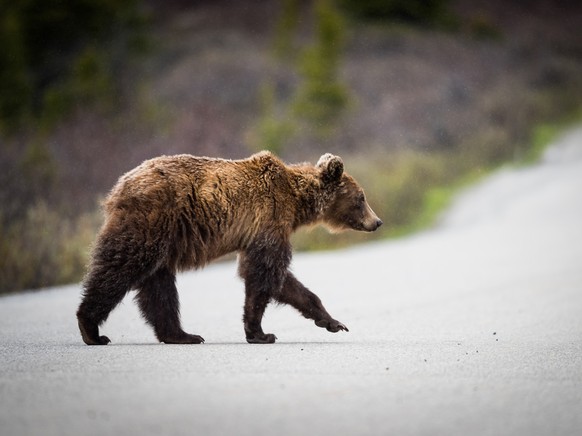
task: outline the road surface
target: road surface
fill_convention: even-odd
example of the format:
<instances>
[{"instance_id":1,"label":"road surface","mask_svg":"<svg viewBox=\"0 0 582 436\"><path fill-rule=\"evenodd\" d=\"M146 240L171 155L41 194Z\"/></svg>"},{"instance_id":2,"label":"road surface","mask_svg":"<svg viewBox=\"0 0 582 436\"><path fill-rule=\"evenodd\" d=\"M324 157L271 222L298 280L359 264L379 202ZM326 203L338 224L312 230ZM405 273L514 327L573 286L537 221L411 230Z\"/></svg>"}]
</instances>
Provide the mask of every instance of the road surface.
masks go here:
<instances>
[{"instance_id":1,"label":"road surface","mask_svg":"<svg viewBox=\"0 0 582 436\"><path fill-rule=\"evenodd\" d=\"M297 255L292 266L297 276L321 297L331 314L349 327L351 332L332 334L318 328L287 307L269 307L264 324L265 331L276 333L280 341L273 345L247 345L241 323L243 292L234 263L217 264L203 271L179 277L184 327L205 337L205 345L160 345L140 318L130 295L101 329L114 342L106 347L88 347L81 342L74 316L81 292L78 285L0 298L0 432L1 436L50 435L323 435L582 435L582 129L569 132L533 167L503 169L461 195L436 228L414 236L328 253Z\"/></svg>"}]
</instances>

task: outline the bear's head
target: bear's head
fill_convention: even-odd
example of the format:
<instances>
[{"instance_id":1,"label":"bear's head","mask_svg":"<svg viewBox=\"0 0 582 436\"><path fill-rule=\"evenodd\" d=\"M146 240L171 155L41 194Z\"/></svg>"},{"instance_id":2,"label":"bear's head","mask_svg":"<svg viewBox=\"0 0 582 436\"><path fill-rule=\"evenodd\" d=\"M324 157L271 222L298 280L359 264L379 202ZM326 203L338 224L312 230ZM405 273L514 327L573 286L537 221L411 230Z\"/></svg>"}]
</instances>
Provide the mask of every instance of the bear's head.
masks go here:
<instances>
[{"instance_id":1,"label":"bear's head","mask_svg":"<svg viewBox=\"0 0 582 436\"><path fill-rule=\"evenodd\" d=\"M340 157L328 153L321 156L315 167L320 171L320 176L323 186L332 193L330 202L326 206L323 213L323 223L332 231L340 231L348 229L371 232L376 230L383 224L368 204L363 190L353 177L344 172L344 166Z\"/></svg>"}]
</instances>

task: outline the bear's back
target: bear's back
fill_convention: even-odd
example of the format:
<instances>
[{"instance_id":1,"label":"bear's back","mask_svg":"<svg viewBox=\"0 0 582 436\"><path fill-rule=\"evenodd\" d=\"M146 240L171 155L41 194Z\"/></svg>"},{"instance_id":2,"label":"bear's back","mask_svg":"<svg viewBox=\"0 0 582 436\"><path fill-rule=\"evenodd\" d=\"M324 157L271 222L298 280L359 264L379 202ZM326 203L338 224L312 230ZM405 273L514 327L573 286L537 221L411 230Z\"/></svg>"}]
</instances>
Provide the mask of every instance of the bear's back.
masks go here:
<instances>
[{"instance_id":1,"label":"bear's back","mask_svg":"<svg viewBox=\"0 0 582 436\"><path fill-rule=\"evenodd\" d=\"M171 200L178 205L192 196L205 201L219 201L223 198L240 206L262 200L267 192L272 192L271 183L284 177L284 165L269 153L260 153L243 160L230 160L217 158L199 157L187 154L168 156L161 156L145 161L141 164L121 177L110 193L105 204L110 207L127 207L140 202L156 202L156 200L166 203Z\"/></svg>"},{"instance_id":2,"label":"bear's back","mask_svg":"<svg viewBox=\"0 0 582 436\"><path fill-rule=\"evenodd\" d=\"M170 256L179 269L199 266L226 253L242 249L262 232L290 227L293 219L293 195L290 191L287 170L283 163L268 153L261 153L244 160L231 160L184 155L162 156L146 161L120 178L105 202L105 210L108 221L131 222L135 229L145 230L147 239L163 245L171 246L174 253Z\"/></svg>"}]
</instances>

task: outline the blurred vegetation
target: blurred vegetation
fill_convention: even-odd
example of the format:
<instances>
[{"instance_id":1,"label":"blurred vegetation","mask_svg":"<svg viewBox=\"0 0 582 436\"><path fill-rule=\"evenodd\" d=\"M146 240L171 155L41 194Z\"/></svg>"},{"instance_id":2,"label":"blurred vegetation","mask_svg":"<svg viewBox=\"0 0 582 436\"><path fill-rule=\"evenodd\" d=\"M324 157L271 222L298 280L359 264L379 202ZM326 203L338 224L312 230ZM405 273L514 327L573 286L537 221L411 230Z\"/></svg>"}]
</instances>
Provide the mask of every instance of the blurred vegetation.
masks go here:
<instances>
[{"instance_id":1,"label":"blurred vegetation","mask_svg":"<svg viewBox=\"0 0 582 436\"><path fill-rule=\"evenodd\" d=\"M296 35L299 24L300 16L300 9L298 0L282 0L281 12L275 27L274 41L273 45L275 58L284 62L291 62L295 59L296 49Z\"/></svg>"},{"instance_id":2,"label":"blurred vegetation","mask_svg":"<svg viewBox=\"0 0 582 436\"><path fill-rule=\"evenodd\" d=\"M340 3L347 12L360 19L377 22L403 22L423 26L449 28L456 28L458 24L458 20L451 12L449 8L450 0L341 0Z\"/></svg>"},{"instance_id":3,"label":"blurred vegetation","mask_svg":"<svg viewBox=\"0 0 582 436\"><path fill-rule=\"evenodd\" d=\"M498 146L502 154L491 153L489 149L468 148L459 152L444 151L433 153L414 151L406 151L390 156L384 154L378 155L358 156L349 160L347 169L365 188L368 201L385 223L380 230L372 234L348 232L337 234L331 234L325 229L320 227L301 229L293 236L293 245L295 249L304 251L315 250L327 250L384 238L398 237L431 227L461 189L474 183L502 164L509 162L514 165L527 165L536 162L546 148L567 126L582 119L582 113L578 112L565 117L567 121L536 126L528 136L528 140L519 146L520 151L507 147L502 135L497 143L496 138L488 144L493 150ZM493 140L491 137L475 138L476 143Z\"/></svg>"},{"instance_id":4,"label":"blurred vegetation","mask_svg":"<svg viewBox=\"0 0 582 436\"><path fill-rule=\"evenodd\" d=\"M31 119L47 118L51 125L71 110L75 104L84 104L113 99L122 85L115 80L118 70L128 54L144 48L143 28L145 20L139 9L137 0L120 1L110 0L13 0L2 2L0 18L0 45L4 48L0 52L0 125L1 131L10 133Z\"/></svg>"},{"instance_id":5,"label":"blurred vegetation","mask_svg":"<svg viewBox=\"0 0 582 436\"><path fill-rule=\"evenodd\" d=\"M503 130L483 132L464 144L463 148L455 150L444 150L437 152L405 151L392 155L360 155L350 159L347 170L364 186L368 201L385 223L380 230L372 234L356 234L352 232L333 234L322 228L302 229L293 236L294 249L303 250L325 250L383 238L398 237L431 227L461 189L477 181L502 165L530 165L538 161L547 147L566 129L579 123L582 118L582 110L579 105L576 110L562 113L558 121L541 123L531 126L523 140L508 148L508 136Z\"/></svg>"},{"instance_id":6,"label":"blurred vegetation","mask_svg":"<svg viewBox=\"0 0 582 436\"><path fill-rule=\"evenodd\" d=\"M315 33L312 43L300 50L295 43L299 17L299 0L284 0L281 14L275 29L274 46L275 61L279 61L281 69L295 68L300 79L291 97L285 100L277 97L275 81L269 80L260 88L261 114L254 129L250 132L248 139L254 150L269 150L281 155L286 144L292 142L294 134L318 140L326 140L332 137L349 103L349 90L339 79L341 59L345 40L346 24L340 11L331 0L317 0L313 2L312 12L315 18Z\"/></svg>"},{"instance_id":7,"label":"blurred vegetation","mask_svg":"<svg viewBox=\"0 0 582 436\"><path fill-rule=\"evenodd\" d=\"M330 136L341 119L341 116L348 103L348 92L346 86L340 82L339 75L341 58L345 37L345 24L342 16L331 0L319 0L315 3L316 21L317 25L315 42L305 50L299 65L300 75L302 80L296 92L293 103L293 112L298 119L308 124L318 136Z\"/></svg>"},{"instance_id":8,"label":"blurred vegetation","mask_svg":"<svg viewBox=\"0 0 582 436\"><path fill-rule=\"evenodd\" d=\"M0 292L38 288L78 281L85 268L91 242L94 238L100 219L98 215L84 214L74 219L67 219L59 212L50 207L44 201L40 201L28 207L25 215L16 221L6 222L0 214L0 221L4 223L0 228L0 256L1 260Z\"/></svg>"},{"instance_id":9,"label":"blurred vegetation","mask_svg":"<svg viewBox=\"0 0 582 436\"><path fill-rule=\"evenodd\" d=\"M63 188L60 178L63 172L46 140L50 132L78 108L90 108L102 113L112 112L121 105L123 96L132 91L122 79L122 73L137 55L144 52L147 46L144 34L146 19L137 0L122 1L108 0L11 0L0 3L0 132L0 186L0 292L66 283L79 279L84 269L89 245L97 225L84 213L74 212L75 206L58 194Z\"/></svg>"},{"instance_id":10,"label":"blurred vegetation","mask_svg":"<svg viewBox=\"0 0 582 436\"><path fill-rule=\"evenodd\" d=\"M505 163L533 163L571 114L579 121L582 96L582 43L570 33L579 28L582 6L555 7L552 14L511 1L285 0L266 2L185 2L181 0L46 0L16 0L0 3L0 211L0 293L42 287L79 280L102 217L96 205L119 176L146 158L161 154L186 153L236 158L248 155L249 149L271 149L289 162L312 160L329 151L342 155L348 171L364 186L371 205L386 224L375 234L348 232L331 236L324 230L300 231L293 239L297 250L333 248L384 237L396 237L431 225L459 188Z\"/></svg>"},{"instance_id":11,"label":"blurred vegetation","mask_svg":"<svg viewBox=\"0 0 582 436\"><path fill-rule=\"evenodd\" d=\"M282 153L285 147L295 133L297 128L296 124L293 118L290 114L290 109L284 105L277 101L275 85L270 80L262 85L260 92L260 98L261 108L259 116L255 126L247 135L247 140L251 146L255 151L268 150L278 155Z\"/></svg>"}]
</instances>

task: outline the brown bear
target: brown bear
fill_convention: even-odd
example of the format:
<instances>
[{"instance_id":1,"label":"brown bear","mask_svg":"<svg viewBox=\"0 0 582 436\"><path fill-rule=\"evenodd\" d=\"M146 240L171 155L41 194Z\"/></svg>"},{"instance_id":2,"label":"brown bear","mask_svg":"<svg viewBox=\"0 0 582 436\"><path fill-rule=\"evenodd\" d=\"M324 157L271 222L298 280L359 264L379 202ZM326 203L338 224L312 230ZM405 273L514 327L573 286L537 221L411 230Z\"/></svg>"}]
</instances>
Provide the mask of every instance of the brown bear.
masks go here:
<instances>
[{"instance_id":1,"label":"brown bear","mask_svg":"<svg viewBox=\"0 0 582 436\"><path fill-rule=\"evenodd\" d=\"M377 229L382 223L367 203L363 190L352 177L345 173L342 159L330 154L323 155L315 166L308 164L287 165L270 152L261 152L242 160L228 160L187 155L163 156L146 161L121 177L104 202L105 221L95 243L88 271L83 283L83 297L77 313L78 324L84 342L89 345L104 345L110 342L108 337L99 335L99 327L130 289L137 290L136 300L146 322L152 326L159 341L166 343L202 343L204 338L183 332L180 321L178 293L175 284L176 272L203 266L212 260L231 252L239 252L239 273L245 284L245 299L243 320L246 339L249 343L274 343L276 335L263 333L261 322L267 304L272 300L293 306L305 317L331 332L348 331L345 325L331 317L317 296L300 283L288 269L291 259L290 234L300 226L322 223L332 230L352 229L369 232Z\"/></svg>"}]
</instances>

